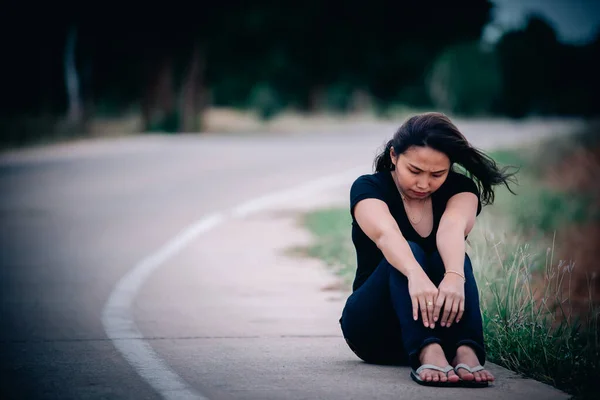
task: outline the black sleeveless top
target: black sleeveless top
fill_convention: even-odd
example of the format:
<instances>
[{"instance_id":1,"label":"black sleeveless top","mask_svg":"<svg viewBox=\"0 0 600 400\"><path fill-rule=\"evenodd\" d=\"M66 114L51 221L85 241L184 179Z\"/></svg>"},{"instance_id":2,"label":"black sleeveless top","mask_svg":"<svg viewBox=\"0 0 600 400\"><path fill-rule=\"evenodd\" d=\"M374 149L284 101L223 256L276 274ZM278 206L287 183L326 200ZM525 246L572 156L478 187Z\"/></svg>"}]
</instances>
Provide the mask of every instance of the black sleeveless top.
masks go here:
<instances>
[{"instance_id":1,"label":"black sleeveless top","mask_svg":"<svg viewBox=\"0 0 600 400\"><path fill-rule=\"evenodd\" d=\"M457 193L466 192L475 193L479 199L479 191L474 181L461 173L450 171L444 183L431 195L433 215L433 228L430 235L425 238L419 235L411 225L403 205L401 197L389 170L372 174L360 176L353 184L350 191L350 207L352 218L352 240L357 254L357 270L353 285L353 291L357 290L366 280L375 269L384 257L376 245L361 229L354 216L354 208L359 201L369 198L375 198L385 202L407 241L412 241L420 245L428 254L437 251L436 236L440 221L449 199ZM477 215L481 212L481 204L479 200Z\"/></svg>"}]
</instances>

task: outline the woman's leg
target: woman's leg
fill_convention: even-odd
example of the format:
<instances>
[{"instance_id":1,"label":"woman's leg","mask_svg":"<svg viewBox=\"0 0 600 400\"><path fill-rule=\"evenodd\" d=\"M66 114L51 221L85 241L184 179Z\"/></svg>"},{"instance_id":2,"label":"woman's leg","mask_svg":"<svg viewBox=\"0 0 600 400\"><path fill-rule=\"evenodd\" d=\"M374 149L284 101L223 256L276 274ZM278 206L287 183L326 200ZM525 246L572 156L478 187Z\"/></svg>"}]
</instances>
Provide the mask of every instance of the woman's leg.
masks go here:
<instances>
[{"instance_id":1,"label":"woman's leg","mask_svg":"<svg viewBox=\"0 0 600 400\"><path fill-rule=\"evenodd\" d=\"M400 325L393 309L390 291L389 276L393 267L384 259L361 287L352 293L346 302L340 321L342 331L348 345L357 356L366 362L377 364L408 364L408 356L402 344Z\"/></svg>"},{"instance_id":2,"label":"woman's leg","mask_svg":"<svg viewBox=\"0 0 600 400\"><path fill-rule=\"evenodd\" d=\"M438 328L434 329L426 328L420 317L417 321L413 321L412 305L408 289L408 282L406 277L384 259L363 285L348 298L340 320L343 333L351 349L362 359L368 362L379 363L395 363L410 364L414 369L420 365L419 356L420 350L427 345L433 343L441 343L438 333ZM423 250L415 243L408 242L416 259L427 273L427 257Z\"/></svg>"},{"instance_id":3,"label":"woman's leg","mask_svg":"<svg viewBox=\"0 0 600 400\"><path fill-rule=\"evenodd\" d=\"M471 261L469 256L465 253L464 271L466 280L465 285L465 310L459 323L454 322L450 327L441 327L441 336L444 341L444 351L448 360L455 366L461 363L465 363L471 367L485 364L486 356L483 334L482 318L480 309L478 288L475 280ZM459 369L458 374L462 379L479 381L484 380L493 381L494 377L487 371L483 370L472 374L463 369ZM435 251L428 260L431 268L441 272L439 276L439 281L443 278L444 266L439 253ZM438 286L440 282L433 282Z\"/></svg>"},{"instance_id":4,"label":"woman's leg","mask_svg":"<svg viewBox=\"0 0 600 400\"><path fill-rule=\"evenodd\" d=\"M472 265L469 256L465 253L464 274L466 279L465 286L465 309L462 317L459 323L453 323L449 328L445 327L441 329L441 336L444 340L445 345L444 349L449 360L452 360L456 354L456 349L462 345L466 345L473 348L481 365L484 365L486 357L483 335L482 319L480 309L478 288L473 273ZM430 257L429 262L432 268L439 272L439 281L434 281L437 287L441 281L445 269L439 252L435 252Z\"/></svg>"}]
</instances>

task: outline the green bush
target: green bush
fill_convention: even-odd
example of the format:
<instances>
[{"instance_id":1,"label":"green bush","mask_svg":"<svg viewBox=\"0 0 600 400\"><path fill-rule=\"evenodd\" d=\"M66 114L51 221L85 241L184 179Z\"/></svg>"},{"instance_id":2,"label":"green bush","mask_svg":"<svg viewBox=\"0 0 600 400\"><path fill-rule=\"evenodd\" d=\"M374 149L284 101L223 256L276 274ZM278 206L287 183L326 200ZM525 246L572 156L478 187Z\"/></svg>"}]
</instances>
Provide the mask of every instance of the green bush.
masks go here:
<instances>
[{"instance_id":1,"label":"green bush","mask_svg":"<svg viewBox=\"0 0 600 400\"><path fill-rule=\"evenodd\" d=\"M482 50L477 42L464 43L447 48L434 63L427 77L427 85L432 102L436 108L460 115L481 115L491 114L495 105L499 100L501 89L501 75L494 53Z\"/></svg>"}]
</instances>

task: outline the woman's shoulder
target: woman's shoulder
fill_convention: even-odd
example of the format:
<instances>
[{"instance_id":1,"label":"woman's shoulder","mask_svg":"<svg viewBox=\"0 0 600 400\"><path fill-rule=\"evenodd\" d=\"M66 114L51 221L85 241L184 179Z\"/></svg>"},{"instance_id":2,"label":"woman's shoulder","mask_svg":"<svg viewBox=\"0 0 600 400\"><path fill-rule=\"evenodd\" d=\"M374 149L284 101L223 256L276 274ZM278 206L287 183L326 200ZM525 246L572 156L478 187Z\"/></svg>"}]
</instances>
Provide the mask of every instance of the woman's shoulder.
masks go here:
<instances>
[{"instance_id":1,"label":"woman's shoulder","mask_svg":"<svg viewBox=\"0 0 600 400\"><path fill-rule=\"evenodd\" d=\"M475 194L480 199L480 192L477 183L470 177L458 171L451 170L445 182L440 188L438 197L445 203L454 195L460 193L467 192ZM479 200L477 215L482 209L481 200Z\"/></svg>"},{"instance_id":2,"label":"woman's shoulder","mask_svg":"<svg viewBox=\"0 0 600 400\"><path fill-rule=\"evenodd\" d=\"M362 175L357 178L353 183L350 191L351 203L355 204L359 201L366 198L376 198L385 201L387 200L389 191L389 184L388 179L392 179L389 176L389 172L374 172L376 173Z\"/></svg>"},{"instance_id":3,"label":"woman's shoulder","mask_svg":"<svg viewBox=\"0 0 600 400\"><path fill-rule=\"evenodd\" d=\"M385 184L387 176L385 175L389 175L389 172L385 171L387 172L376 172L368 174L364 174L359 176L355 179L354 183L363 183L367 182L379 184Z\"/></svg>"}]
</instances>

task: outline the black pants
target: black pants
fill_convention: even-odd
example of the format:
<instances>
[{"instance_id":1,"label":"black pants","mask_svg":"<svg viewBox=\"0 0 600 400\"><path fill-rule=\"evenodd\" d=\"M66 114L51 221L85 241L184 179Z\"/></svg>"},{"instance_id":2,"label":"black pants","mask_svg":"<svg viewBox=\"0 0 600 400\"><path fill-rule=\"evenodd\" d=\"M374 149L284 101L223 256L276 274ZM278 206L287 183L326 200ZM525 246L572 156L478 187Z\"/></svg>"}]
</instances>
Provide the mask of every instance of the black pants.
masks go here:
<instances>
[{"instance_id":1,"label":"black pants","mask_svg":"<svg viewBox=\"0 0 600 400\"><path fill-rule=\"evenodd\" d=\"M449 362L453 360L458 346L469 345L474 349L481 365L485 364L485 352L477 286L473 274L470 258L465 254L465 311L459 324L455 322L449 327L440 327L441 313L434 329L424 327L420 313L417 322L413 318L412 305L408 289L408 279L384 259L369 277L347 300L340 321L343 334L352 351L365 362L379 364L409 365L416 369L420 364L418 358L420 350L426 345L435 342L441 345ZM445 271L441 257L438 252L428 255L414 242L408 242L417 261L435 285L439 286Z\"/></svg>"}]
</instances>

